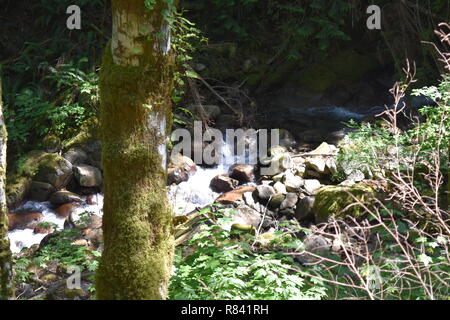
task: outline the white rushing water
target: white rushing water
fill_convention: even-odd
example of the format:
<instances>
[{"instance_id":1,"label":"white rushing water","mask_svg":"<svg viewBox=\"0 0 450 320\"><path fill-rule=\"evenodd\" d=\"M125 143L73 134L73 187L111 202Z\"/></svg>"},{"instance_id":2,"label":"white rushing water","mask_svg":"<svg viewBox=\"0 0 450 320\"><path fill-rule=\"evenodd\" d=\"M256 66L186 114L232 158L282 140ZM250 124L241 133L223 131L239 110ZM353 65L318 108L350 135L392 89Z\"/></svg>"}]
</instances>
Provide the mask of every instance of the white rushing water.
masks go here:
<instances>
[{"instance_id":1,"label":"white rushing water","mask_svg":"<svg viewBox=\"0 0 450 320\"><path fill-rule=\"evenodd\" d=\"M197 167L196 173L190 177L188 181L169 187L168 197L174 211L175 215L182 215L190 212L200 207L200 208L212 203L220 195L214 192L209 188L210 182L214 177L227 171L227 169L224 165L220 165L215 168L207 168Z\"/></svg>"},{"instance_id":2,"label":"white rushing water","mask_svg":"<svg viewBox=\"0 0 450 320\"><path fill-rule=\"evenodd\" d=\"M17 212L41 212L43 215L41 222L45 222L54 223L56 226L56 230L62 230L63 228L65 219L57 216L50 203L50 202L27 201L15 210ZM12 252L15 253L20 252L21 248L30 247L35 244L39 244L46 234L35 234L33 229L17 229L7 233L10 240L10 247ZM102 216L103 202L103 194L95 194L93 200L95 204L89 205L83 202L80 207L76 208L72 215L75 221L79 219L80 215L84 212L90 212L95 215ZM85 200L86 196L81 198Z\"/></svg>"},{"instance_id":3,"label":"white rushing water","mask_svg":"<svg viewBox=\"0 0 450 320\"><path fill-rule=\"evenodd\" d=\"M191 176L189 180L178 185L170 186L168 192L168 198L176 215L182 215L212 203L220 194L214 192L209 188L210 182L216 175L228 172L229 164L220 164L216 167L212 168L205 168L198 166L195 174ZM57 225L57 230L62 230L65 219L57 216L52 208L50 202L27 201L15 210L18 212L41 212L43 216L42 222L49 222ZM39 244L46 234L35 234L32 229L16 229L8 233L11 245L10 245L12 253L18 253L23 248L28 248L35 244ZM102 215L103 201L103 194L96 194L94 199L97 204L93 205L88 205L83 203L81 207L77 209L72 213L74 220L77 220L82 212L88 211L100 216ZM230 161L230 158L226 158Z\"/></svg>"},{"instance_id":4,"label":"white rushing water","mask_svg":"<svg viewBox=\"0 0 450 320\"><path fill-rule=\"evenodd\" d=\"M228 173L229 167L234 164L241 164L246 163L246 155L236 155L233 149L233 145L223 143L221 150L221 157L218 165L212 168L208 168L197 166L197 170L195 174L190 177L188 181L175 185L169 187L168 197L176 216L187 214L198 208L201 208L213 203L214 201L220 194L212 191L209 186L211 181L216 175ZM250 143L256 143L256 141L250 141ZM248 158L248 147L246 150Z\"/></svg>"},{"instance_id":5,"label":"white rushing water","mask_svg":"<svg viewBox=\"0 0 450 320\"><path fill-rule=\"evenodd\" d=\"M209 186L212 179L219 174L227 173L230 166L236 163L245 163L245 159L235 155L230 145L227 145L221 149L221 158L220 162L216 167L208 168L197 166L197 171L188 180L177 185L170 186L168 192L168 198L176 215L182 215L212 203L220 195L211 190ZM57 230L63 230L64 219L57 216L50 202L27 201L14 211L19 212L41 212L44 216L41 222L49 222L57 225ZM32 229L18 229L7 233L10 239L12 253L20 252L22 248L29 247L35 244L39 244L46 234L34 234ZM81 206L74 211L72 215L75 222L81 213L86 212L91 212L96 215L102 216L103 212L103 194L96 194L93 199L96 204L90 205L83 202ZM82 197L84 202L86 197Z\"/></svg>"}]
</instances>

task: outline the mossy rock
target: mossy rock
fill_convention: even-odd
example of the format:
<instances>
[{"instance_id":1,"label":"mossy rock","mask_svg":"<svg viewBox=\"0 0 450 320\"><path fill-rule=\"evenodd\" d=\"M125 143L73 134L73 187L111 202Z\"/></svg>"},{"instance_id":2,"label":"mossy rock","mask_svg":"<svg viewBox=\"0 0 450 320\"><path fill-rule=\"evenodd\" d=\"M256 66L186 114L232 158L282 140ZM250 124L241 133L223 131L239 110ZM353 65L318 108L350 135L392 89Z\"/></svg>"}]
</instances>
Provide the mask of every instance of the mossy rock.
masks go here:
<instances>
[{"instance_id":1,"label":"mossy rock","mask_svg":"<svg viewBox=\"0 0 450 320\"><path fill-rule=\"evenodd\" d=\"M254 235L256 234L256 230L254 226L252 225L235 223L231 226L231 230L240 231L246 233L248 233Z\"/></svg>"},{"instance_id":2,"label":"mossy rock","mask_svg":"<svg viewBox=\"0 0 450 320\"><path fill-rule=\"evenodd\" d=\"M72 173L72 164L68 161L62 157L56 154L51 154L47 154L40 160L38 169L34 179L36 181L48 183L58 189L66 185Z\"/></svg>"},{"instance_id":3,"label":"mossy rock","mask_svg":"<svg viewBox=\"0 0 450 320\"><path fill-rule=\"evenodd\" d=\"M22 202L26 195L29 191L32 179L38 170L39 163L47 154L46 152L39 150L34 150L29 152L20 158L16 163L15 167L15 171L8 173L7 178L6 190L7 204L8 208L12 209Z\"/></svg>"},{"instance_id":4,"label":"mossy rock","mask_svg":"<svg viewBox=\"0 0 450 320\"><path fill-rule=\"evenodd\" d=\"M33 150L28 153L19 159L16 164L16 172L12 172L8 174L7 179L6 193L7 199L7 204L9 208L13 208L19 204L25 197L30 190L32 181L51 184L54 188L58 189L64 186L68 181L72 172L72 164L57 154L47 153L40 150Z\"/></svg>"},{"instance_id":5,"label":"mossy rock","mask_svg":"<svg viewBox=\"0 0 450 320\"><path fill-rule=\"evenodd\" d=\"M269 207L272 209L274 209L279 208L285 199L286 198L285 195L281 194L275 194L271 199L269 203Z\"/></svg>"},{"instance_id":6,"label":"mossy rock","mask_svg":"<svg viewBox=\"0 0 450 320\"><path fill-rule=\"evenodd\" d=\"M61 279L58 276L58 275L51 273L47 273L40 277L40 280L46 283L52 283L57 281Z\"/></svg>"},{"instance_id":7,"label":"mossy rock","mask_svg":"<svg viewBox=\"0 0 450 320\"><path fill-rule=\"evenodd\" d=\"M36 173L38 169L39 165L39 163L47 154L49 154L44 151L40 150L34 150L29 152L23 156L17 161L16 170L19 175L32 178Z\"/></svg>"},{"instance_id":8,"label":"mossy rock","mask_svg":"<svg viewBox=\"0 0 450 320\"><path fill-rule=\"evenodd\" d=\"M43 139L43 145L44 149L48 152L56 152L60 150L61 146L61 139L54 135L48 134Z\"/></svg>"},{"instance_id":9,"label":"mossy rock","mask_svg":"<svg viewBox=\"0 0 450 320\"><path fill-rule=\"evenodd\" d=\"M7 178L6 193L7 205L9 209L12 209L19 205L22 202L29 190L32 180L31 178L14 174L16 175L9 175Z\"/></svg>"},{"instance_id":10,"label":"mossy rock","mask_svg":"<svg viewBox=\"0 0 450 320\"><path fill-rule=\"evenodd\" d=\"M97 118L92 118L84 123L81 127L78 134L77 134L72 138L64 142L63 146L65 150L67 150L75 146L83 146L96 140L100 139L99 130L99 124Z\"/></svg>"},{"instance_id":11,"label":"mossy rock","mask_svg":"<svg viewBox=\"0 0 450 320\"><path fill-rule=\"evenodd\" d=\"M81 289L65 289L63 292L63 297L72 300L84 298L88 295L84 290L80 288Z\"/></svg>"},{"instance_id":12,"label":"mossy rock","mask_svg":"<svg viewBox=\"0 0 450 320\"><path fill-rule=\"evenodd\" d=\"M269 71L266 66L260 67L263 76L261 90L268 90L269 88L273 88L279 86L285 82L293 72L300 67L298 60L292 59L287 59L286 61L275 68Z\"/></svg>"},{"instance_id":13,"label":"mossy rock","mask_svg":"<svg viewBox=\"0 0 450 320\"><path fill-rule=\"evenodd\" d=\"M314 212L316 221L318 223L325 222L330 218L341 219L349 215L356 217L362 216L366 211L357 204L351 205L357 202L350 196L352 195L366 205L369 205L371 201L375 198L376 192L374 188L364 183L360 183L352 186L326 186L322 188L317 192L312 211Z\"/></svg>"},{"instance_id":14,"label":"mossy rock","mask_svg":"<svg viewBox=\"0 0 450 320\"><path fill-rule=\"evenodd\" d=\"M327 64L327 67L331 69L338 77L340 82L347 84L352 83L358 81L364 77L367 73L375 69L379 66L377 60L367 55L363 55L353 51L349 50L350 51L345 51L330 59Z\"/></svg>"},{"instance_id":15,"label":"mossy rock","mask_svg":"<svg viewBox=\"0 0 450 320\"><path fill-rule=\"evenodd\" d=\"M56 191L52 185L48 183L42 182L33 181L31 184L29 193L29 197L31 200L40 201L47 201L51 194L55 192Z\"/></svg>"}]
</instances>

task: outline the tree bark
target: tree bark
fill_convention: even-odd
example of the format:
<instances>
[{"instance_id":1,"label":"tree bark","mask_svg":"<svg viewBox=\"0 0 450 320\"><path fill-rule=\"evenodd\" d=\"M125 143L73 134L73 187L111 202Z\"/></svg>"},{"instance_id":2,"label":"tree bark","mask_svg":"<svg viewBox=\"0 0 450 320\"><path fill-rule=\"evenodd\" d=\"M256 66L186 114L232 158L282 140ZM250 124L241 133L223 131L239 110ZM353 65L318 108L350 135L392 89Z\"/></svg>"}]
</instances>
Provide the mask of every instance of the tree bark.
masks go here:
<instances>
[{"instance_id":1,"label":"tree bark","mask_svg":"<svg viewBox=\"0 0 450 320\"><path fill-rule=\"evenodd\" d=\"M14 295L14 292L12 280L12 266L11 261L12 255L10 249L10 243L8 237L8 223L6 199L5 193L6 171L6 158L7 136L6 128L3 116L2 93L2 83L0 77L0 300L12 299Z\"/></svg>"},{"instance_id":2,"label":"tree bark","mask_svg":"<svg viewBox=\"0 0 450 320\"><path fill-rule=\"evenodd\" d=\"M112 0L113 32L111 41L107 46L103 57L100 76L101 109L100 114L105 201L103 221L104 247L96 279L97 299L165 299L172 269L174 245L172 221L172 213L166 197L166 142L171 124L171 96L173 85L173 72L174 60L170 50L170 40L169 29L163 16L163 11L167 6L165 0L155 0L153 9L149 10L144 7L144 0Z\"/></svg>"}]
</instances>

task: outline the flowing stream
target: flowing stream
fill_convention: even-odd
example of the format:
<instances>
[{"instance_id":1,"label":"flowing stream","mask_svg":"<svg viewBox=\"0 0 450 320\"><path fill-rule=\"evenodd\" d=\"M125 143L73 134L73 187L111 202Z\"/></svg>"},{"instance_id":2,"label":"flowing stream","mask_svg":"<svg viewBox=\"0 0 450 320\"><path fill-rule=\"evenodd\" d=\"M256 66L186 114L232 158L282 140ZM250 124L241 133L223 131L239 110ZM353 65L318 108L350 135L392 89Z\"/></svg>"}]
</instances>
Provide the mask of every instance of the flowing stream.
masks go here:
<instances>
[{"instance_id":1,"label":"flowing stream","mask_svg":"<svg viewBox=\"0 0 450 320\"><path fill-rule=\"evenodd\" d=\"M31 201L27 201L12 212L39 212L43 214L43 218L40 222L48 222L56 225L55 229L59 231L63 229L65 219L57 216L54 210L55 209L49 201L43 202ZM20 252L21 249L25 247L29 247L35 244L39 244L46 234L34 233L33 229L16 229L9 232L8 233L11 251L14 253ZM74 221L77 221L82 213L89 212L95 215L102 216L103 202L103 194L96 194L93 199L95 204L89 205L85 202L86 197L81 197L83 201L80 207L75 209L72 214Z\"/></svg>"},{"instance_id":2,"label":"flowing stream","mask_svg":"<svg viewBox=\"0 0 450 320\"><path fill-rule=\"evenodd\" d=\"M241 156L236 156L232 149L232 145L224 143L221 152L221 158L217 166L210 168L198 166L196 173L191 176L188 181L175 185L169 187L168 194L168 198L173 208L175 215L182 215L212 203L220 195L211 190L209 186L212 179L217 175L227 173L230 166L237 163L246 163L246 159ZM348 120L351 118L358 120L364 116L339 107L325 107L323 108L310 108L292 112L298 116L302 115L304 116L325 118L337 120ZM48 202L27 201L13 212L41 212L44 216L42 222L48 222L56 224L56 230L62 230L65 218L59 218L55 213L53 206ZM33 229L16 229L8 233L11 243L11 249L13 253L19 252L22 248L31 246L39 243L47 234L34 234ZM96 194L94 198L96 204L90 205L83 202L81 206L74 211L73 216L75 222L83 212L89 212L102 217L103 201L103 194Z\"/></svg>"},{"instance_id":3,"label":"flowing stream","mask_svg":"<svg viewBox=\"0 0 450 320\"><path fill-rule=\"evenodd\" d=\"M232 145L223 143L221 151L221 156L219 164L212 168L197 166L197 172L191 176L188 181L175 185L169 187L168 196L170 202L173 208L175 215L183 215L193 211L197 208L201 208L210 204L219 196L219 193L213 192L210 188L210 182L216 175L228 173L228 170L231 165L239 163L245 163L245 156L239 156L234 153Z\"/></svg>"},{"instance_id":4,"label":"flowing stream","mask_svg":"<svg viewBox=\"0 0 450 320\"><path fill-rule=\"evenodd\" d=\"M216 175L228 172L229 166L238 162L238 157L234 156L229 146L222 149L222 157L220 162L216 167L210 168L206 168L198 166L196 173L191 176L189 180L178 185L170 186L168 192L168 198L176 215L182 215L212 203L220 195L214 192L209 188L210 182ZM56 230L62 230L63 228L65 219L57 216L52 205L49 201L43 202L31 201L27 201L12 212L41 212L43 215L41 222L48 222L56 225ZM22 248L29 247L35 244L39 244L46 234L35 234L33 229L16 229L7 233L11 243L10 247L12 252L16 253L20 252ZM79 219L80 215L84 212L89 212L95 215L102 216L103 212L103 194L99 193L94 196L94 202L97 204L89 205L85 202L86 197L82 197L83 203L72 214L75 221Z\"/></svg>"}]
</instances>

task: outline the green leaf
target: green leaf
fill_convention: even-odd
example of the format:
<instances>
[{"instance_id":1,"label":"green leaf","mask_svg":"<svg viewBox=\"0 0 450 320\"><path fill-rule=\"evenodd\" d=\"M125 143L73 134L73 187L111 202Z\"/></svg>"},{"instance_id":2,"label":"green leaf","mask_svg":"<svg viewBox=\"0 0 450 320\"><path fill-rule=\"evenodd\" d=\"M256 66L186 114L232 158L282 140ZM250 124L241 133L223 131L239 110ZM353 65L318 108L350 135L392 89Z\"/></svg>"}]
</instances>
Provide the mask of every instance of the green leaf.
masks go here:
<instances>
[{"instance_id":1,"label":"green leaf","mask_svg":"<svg viewBox=\"0 0 450 320\"><path fill-rule=\"evenodd\" d=\"M199 79L200 77L195 71L191 70L186 70L185 75L185 76L190 78Z\"/></svg>"}]
</instances>

